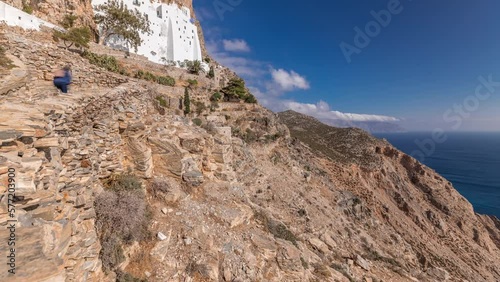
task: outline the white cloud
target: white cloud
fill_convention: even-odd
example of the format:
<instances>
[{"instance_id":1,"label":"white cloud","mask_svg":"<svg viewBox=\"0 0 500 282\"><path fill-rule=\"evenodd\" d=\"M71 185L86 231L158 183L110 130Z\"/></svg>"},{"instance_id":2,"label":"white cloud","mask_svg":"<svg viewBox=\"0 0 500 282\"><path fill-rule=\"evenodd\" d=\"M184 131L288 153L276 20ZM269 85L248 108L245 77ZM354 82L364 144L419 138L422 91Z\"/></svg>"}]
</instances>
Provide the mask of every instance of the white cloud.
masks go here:
<instances>
[{"instance_id":1,"label":"white cloud","mask_svg":"<svg viewBox=\"0 0 500 282\"><path fill-rule=\"evenodd\" d=\"M381 115L365 114L345 113L338 111L332 110L327 102L323 101L320 101L315 104L307 103L302 103L292 100L287 100L261 92L258 88L252 88L251 86L250 90L258 99L262 105L276 112L291 110L314 117L324 122L336 124L335 120L349 123L354 122L400 122L401 120L395 117Z\"/></svg>"},{"instance_id":2,"label":"white cloud","mask_svg":"<svg viewBox=\"0 0 500 282\"><path fill-rule=\"evenodd\" d=\"M310 88L309 82L305 78L294 71L293 70L289 72L285 70L281 69L277 70L271 67L271 74L274 82L284 91L291 91L297 89L301 89L305 90Z\"/></svg>"},{"instance_id":3,"label":"white cloud","mask_svg":"<svg viewBox=\"0 0 500 282\"><path fill-rule=\"evenodd\" d=\"M215 40L211 40L206 42L206 47L208 52L217 62L235 72L239 75L253 78L262 76L266 74L266 70L264 66L264 63L241 56L236 56L225 50L228 48L223 48L224 41Z\"/></svg>"},{"instance_id":4,"label":"white cloud","mask_svg":"<svg viewBox=\"0 0 500 282\"><path fill-rule=\"evenodd\" d=\"M329 104L323 101L320 101L316 104L300 103L293 101L284 101L284 107L301 113L315 117L321 120L338 120L354 122L396 122L400 121L399 119L394 117L381 115L363 114L348 113L344 113L339 111L331 110Z\"/></svg>"},{"instance_id":5,"label":"white cloud","mask_svg":"<svg viewBox=\"0 0 500 282\"><path fill-rule=\"evenodd\" d=\"M232 40L223 40L222 43L223 41L224 50L228 51L229 52L250 52L250 48L246 41L241 39L234 39Z\"/></svg>"}]
</instances>

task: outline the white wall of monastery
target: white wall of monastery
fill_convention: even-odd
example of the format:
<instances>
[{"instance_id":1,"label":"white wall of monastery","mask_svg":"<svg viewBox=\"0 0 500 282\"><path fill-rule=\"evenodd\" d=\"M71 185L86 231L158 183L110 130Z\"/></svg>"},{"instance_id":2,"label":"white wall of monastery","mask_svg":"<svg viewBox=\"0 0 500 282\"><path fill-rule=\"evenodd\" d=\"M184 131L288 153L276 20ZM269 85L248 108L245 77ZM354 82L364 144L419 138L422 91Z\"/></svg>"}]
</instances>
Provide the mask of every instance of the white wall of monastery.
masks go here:
<instances>
[{"instance_id":1,"label":"white wall of monastery","mask_svg":"<svg viewBox=\"0 0 500 282\"><path fill-rule=\"evenodd\" d=\"M10 26L18 26L22 28L27 29L39 30L41 26L45 26L49 28L57 28L56 26L50 23L40 19L35 16L26 13L20 10L1 1L0 2L0 22L4 22Z\"/></svg>"},{"instance_id":2,"label":"white wall of monastery","mask_svg":"<svg viewBox=\"0 0 500 282\"><path fill-rule=\"evenodd\" d=\"M181 7L176 4L166 4L148 0L123 0L129 9L138 9L141 13L145 14L150 22L151 34L141 34L142 45L138 47L137 54L147 57L150 61L162 64L164 58L168 61L175 62L193 61L197 60L202 61L202 67L208 72L208 66L203 61L197 27L194 23L194 20L190 18L191 13L188 7ZM11 26L17 26L27 29L39 30L41 26L45 26L49 28L60 28L55 25L40 19L35 16L26 13L1 1L0 2L0 20ZM115 37L108 41L107 45L119 49L128 50L127 45L119 38ZM106 0L93 0L92 5L106 4ZM135 52L132 48L129 52Z\"/></svg>"},{"instance_id":3,"label":"white wall of monastery","mask_svg":"<svg viewBox=\"0 0 500 282\"><path fill-rule=\"evenodd\" d=\"M163 63L162 58L173 62L189 60L189 61L202 60L201 50L197 27L194 23L190 16L190 10L186 7L180 7L176 4L166 4L148 0L123 0L124 4L130 9L136 9L147 16L152 32L151 34L141 34L141 38L144 42L138 48L137 54L145 56L151 61L158 63ZM128 50L127 46L119 38L115 37L110 39L106 44L113 47ZM106 3L106 0L92 0L92 6ZM131 48L129 51L134 52Z\"/></svg>"}]
</instances>

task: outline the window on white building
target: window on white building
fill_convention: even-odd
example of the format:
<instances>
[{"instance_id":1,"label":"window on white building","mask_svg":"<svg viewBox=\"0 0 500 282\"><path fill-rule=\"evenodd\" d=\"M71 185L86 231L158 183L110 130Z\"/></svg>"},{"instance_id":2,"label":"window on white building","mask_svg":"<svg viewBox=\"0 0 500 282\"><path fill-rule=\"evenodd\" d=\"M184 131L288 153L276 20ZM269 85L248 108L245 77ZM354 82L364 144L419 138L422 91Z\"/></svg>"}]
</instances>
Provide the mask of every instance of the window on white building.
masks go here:
<instances>
[{"instance_id":1,"label":"window on white building","mask_svg":"<svg viewBox=\"0 0 500 282\"><path fill-rule=\"evenodd\" d=\"M138 6L140 6L140 4L139 0L133 0L133 3L131 4Z\"/></svg>"}]
</instances>

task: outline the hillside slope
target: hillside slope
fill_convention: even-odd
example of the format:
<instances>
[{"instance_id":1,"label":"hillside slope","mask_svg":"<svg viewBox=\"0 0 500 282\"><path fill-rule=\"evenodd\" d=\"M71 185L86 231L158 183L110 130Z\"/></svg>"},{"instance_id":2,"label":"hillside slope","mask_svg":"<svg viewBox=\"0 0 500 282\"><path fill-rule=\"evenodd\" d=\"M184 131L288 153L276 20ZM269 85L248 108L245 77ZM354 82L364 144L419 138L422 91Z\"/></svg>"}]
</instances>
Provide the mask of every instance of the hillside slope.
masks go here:
<instances>
[{"instance_id":1,"label":"hillside slope","mask_svg":"<svg viewBox=\"0 0 500 282\"><path fill-rule=\"evenodd\" d=\"M447 180L409 156L399 151L386 142L377 139L358 129L340 129L327 126L313 118L291 111L279 113L280 120L289 127L291 136L298 139L327 160L322 161L328 168L327 172L340 189L352 192L359 196L368 210L369 217L380 222L383 227L380 234L373 236L378 244L393 251L397 245L411 247L406 250L398 252L408 266L415 270L419 268L423 270L435 267L445 268L454 279L466 279L470 281L497 281L499 277L500 222L497 218L476 214L468 201L457 192Z\"/></svg>"}]
</instances>

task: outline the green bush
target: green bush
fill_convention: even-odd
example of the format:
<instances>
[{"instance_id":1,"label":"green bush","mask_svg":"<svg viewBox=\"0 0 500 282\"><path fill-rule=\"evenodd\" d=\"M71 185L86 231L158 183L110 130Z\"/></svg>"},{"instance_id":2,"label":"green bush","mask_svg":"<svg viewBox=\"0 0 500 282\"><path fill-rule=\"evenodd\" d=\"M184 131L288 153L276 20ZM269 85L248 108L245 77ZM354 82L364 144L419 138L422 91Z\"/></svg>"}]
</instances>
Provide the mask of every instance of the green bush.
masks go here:
<instances>
[{"instance_id":1,"label":"green bush","mask_svg":"<svg viewBox=\"0 0 500 282\"><path fill-rule=\"evenodd\" d=\"M82 53L82 57L86 58L90 63L103 68L109 71L117 73L124 75L128 75L128 73L121 65L116 59L115 57L106 55L99 55L95 53L86 50Z\"/></svg>"},{"instance_id":2,"label":"green bush","mask_svg":"<svg viewBox=\"0 0 500 282\"><path fill-rule=\"evenodd\" d=\"M214 93L211 97L210 100L211 101L212 101L216 102L221 100L222 96L223 95L219 92Z\"/></svg>"},{"instance_id":3,"label":"green bush","mask_svg":"<svg viewBox=\"0 0 500 282\"><path fill-rule=\"evenodd\" d=\"M214 68L215 67L211 66L208 75L207 73L207 77L213 79L215 77L215 73Z\"/></svg>"},{"instance_id":4,"label":"green bush","mask_svg":"<svg viewBox=\"0 0 500 282\"><path fill-rule=\"evenodd\" d=\"M201 126L203 122L202 121L202 120L198 118L194 118L196 119L193 119L193 123L198 126Z\"/></svg>"},{"instance_id":5,"label":"green bush","mask_svg":"<svg viewBox=\"0 0 500 282\"><path fill-rule=\"evenodd\" d=\"M171 86L175 86L175 79L169 76L158 76L157 79L157 83L161 84L162 85Z\"/></svg>"},{"instance_id":6,"label":"green bush","mask_svg":"<svg viewBox=\"0 0 500 282\"><path fill-rule=\"evenodd\" d=\"M159 102L160 106L165 107L167 107L167 102L163 96L158 96L157 95L156 100Z\"/></svg>"},{"instance_id":7,"label":"green bush","mask_svg":"<svg viewBox=\"0 0 500 282\"><path fill-rule=\"evenodd\" d=\"M78 18L79 17L74 15L68 14L67 15L66 14L61 22L60 20L60 25L66 29L72 28L73 27L75 22Z\"/></svg>"},{"instance_id":8,"label":"green bush","mask_svg":"<svg viewBox=\"0 0 500 282\"><path fill-rule=\"evenodd\" d=\"M195 102L195 113L196 111L197 115L201 115L206 109L207 108L204 103L200 102Z\"/></svg>"},{"instance_id":9,"label":"green bush","mask_svg":"<svg viewBox=\"0 0 500 282\"><path fill-rule=\"evenodd\" d=\"M194 79L188 79L187 81L189 85L189 87L196 87L198 85L198 81Z\"/></svg>"},{"instance_id":10,"label":"green bush","mask_svg":"<svg viewBox=\"0 0 500 282\"><path fill-rule=\"evenodd\" d=\"M146 71L143 78L144 79L147 81L152 81L156 82L157 81L157 77L153 74L149 72Z\"/></svg>"},{"instance_id":11,"label":"green bush","mask_svg":"<svg viewBox=\"0 0 500 282\"><path fill-rule=\"evenodd\" d=\"M169 76L157 76L147 71L139 70L135 73L134 77L136 78L143 79L147 81L151 81L162 85L173 86L175 86L175 79Z\"/></svg>"},{"instance_id":12,"label":"green bush","mask_svg":"<svg viewBox=\"0 0 500 282\"><path fill-rule=\"evenodd\" d=\"M250 93L249 92L245 98L245 102L248 103L257 103L257 100L253 94Z\"/></svg>"},{"instance_id":13,"label":"green bush","mask_svg":"<svg viewBox=\"0 0 500 282\"><path fill-rule=\"evenodd\" d=\"M201 64L201 62L197 60L195 61L190 61L186 60L185 62L185 66L186 66L189 72L189 73L197 75L202 71Z\"/></svg>"},{"instance_id":14,"label":"green bush","mask_svg":"<svg viewBox=\"0 0 500 282\"><path fill-rule=\"evenodd\" d=\"M32 13L33 15L33 7L27 3L26 4L23 0L23 4L22 11L26 13L31 15Z\"/></svg>"}]
</instances>

